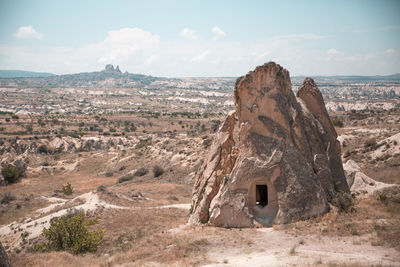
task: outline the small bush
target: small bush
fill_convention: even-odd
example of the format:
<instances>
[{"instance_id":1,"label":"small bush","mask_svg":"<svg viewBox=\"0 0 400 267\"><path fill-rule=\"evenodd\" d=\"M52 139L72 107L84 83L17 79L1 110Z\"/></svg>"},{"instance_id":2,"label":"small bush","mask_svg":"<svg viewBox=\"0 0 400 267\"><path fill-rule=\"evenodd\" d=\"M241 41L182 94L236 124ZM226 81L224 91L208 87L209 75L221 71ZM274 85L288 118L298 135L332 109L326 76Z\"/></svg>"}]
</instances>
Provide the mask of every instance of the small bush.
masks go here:
<instances>
[{"instance_id":1,"label":"small bush","mask_svg":"<svg viewBox=\"0 0 400 267\"><path fill-rule=\"evenodd\" d=\"M106 191L106 187L103 185L101 185L97 187L97 192L99 192Z\"/></svg>"},{"instance_id":2,"label":"small bush","mask_svg":"<svg viewBox=\"0 0 400 267\"><path fill-rule=\"evenodd\" d=\"M69 136L73 138L80 138L80 137L77 133L73 132L71 132L67 134Z\"/></svg>"},{"instance_id":3,"label":"small bush","mask_svg":"<svg viewBox=\"0 0 400 267\"><path fill-rule=\"evenodd\" d=\"M144 147L146 147L152 143L151 140L148 140L146 141L143 140L141 141L135 145L135 149L140 149Z\"/></svg>"},{"instance_id":4,"label":"small bush","mask_svg":"<svg viewBox=\"0 0 400 267\"><path fill-rule=\"evenodd\" d=\"M9 192L5 192L2 196L0 203L3 204L7 204L16 199L14 195L13 194Z\"/></svg>"},{"instance_id":5,"label":"small bush","mask_svg":"<svg viewBox=\"0 0 400 267\"><path fill-rule=\"evenodd\" d=\"M212 139L208 138L204 140L203 143L204 148L207 148L211 145Z\"/></svg>"},{"instance_id":6,"label":"small bush","mask_svg":"<svg viewBox=\"0 0 400 267\"><path fill-rule=\"evenodd\" d=\"M48 153L48 149L46 145L42 144L44 145L40 145L37 150L39 153L46 153L47 154Z\"/></svg>"},{"instance_id":7,"label":"small bush","mask_svg":"<svg viewBox=\"0 0 400 267\"><path fill-rule=\"evenodd\" d=\"M18 168L10 164L8 164L4 167L3 167L1 171L3 176L5 180L8 184L14 183L18 181L20 177L20 172L19 174Z\"/></svg>"},{"instance_id":8,"label":"small bush","mask_svg":"<svg viewBox=\"0 0 400 267\"><path fill-rule=\"evenodd\" d=\"M369 139L365 141L364 146L365 148L369 148L374 149L377 147L377 143L375 139Z\"/></svg>"},{"instance_id":9,"label":"small bush","mask_svg":"<svg viewBox=\"0 0 400 267\"><path fill-rule=\"evenodd\" d=\"M138 169L137 169L135 173L134 172L134 176L143 176L148 173L148 170L146 168L142 167Z\"/></svg>"},{"instance_id":10,"label":"small bush","mask_svg":"<svg viewBox=\"0 0 400 267\"><path fill-rule=\"evenodd\" d=\"M101 229L93 231L89 231L88 227L97 224L97 219L86 219L85 213L81 212L77 214L70 214L57 218L52 219L50 222L50 227L44 229L42 234L48 241L34 246L32 250L40 252L55 251L60 251L64 250L76 254L88 252L95 252L102 243L104 230Z\"/></svg>"},{"instance_id":11,"label":"small bush","mask_svg":"<svg viewBox=\"0 0 400 267\"><path fill-rule=\"evenodd\" d=\"M153 167L153 171L154 177L158 177L162 175L164 173L164 169L161 167L157 165Z\"/></svg>"},{"instance_id":12,"label":"small bush","mask_svg":"<svg viewBox=\"0 0 400 267\"><path fill-rule=\"evenodd\" d=\"M342 128L343 126L344 128L344 123L342 118L338 117L337 117L335 118L334 118L332 122L333 122L334 126Z\"/></svg>"},{"instance_id":13,"label":"small bush","mask_svg":"<svg viewBox=\"0 0 400 267\"><path fill-rule=\"evenodd\" d=\"M110 177L113 176L114 172L113 174L113 171L107 171L105 174L106 177Z\"/></svg>"},{"instance_id":14,"label":"small bush","mask_svg":"<svg viewBox=\"0 0 400 267\"><path fill-rule=\"evenodd\" d=\"M388 203L388 199L386 195L387 194L381 193L377 196L377 200L378 200L384 204L387 205Z\"/></svg>"},{"instance_id":15,"label":"small bush","mask_svg":"<svg viewBox=\"0 0 400 267\"><path fill-rule=\"evenodd\" d=\"M62 186L62 191L64 195L72 195L73 191L74 193L72 185L69 183L68 183L64 186Z\"/></svg>"},{"instance_id":16,"label":"small bush","mask_svg":"<svg viewBox=\"0 0 400 267\"><path fill-rule=\"evenodd\" d=\"M343 192L338 192L336 196L332 201L332 204L338 207L339 211L341 212L345 212L354 211L354 202L352 197L350 194Z\"/></svg>"},{"instance_id":17,"label":"small bush","mask_svg":"<svg viewBox=\"0 0 400 267\"><path fill-rule=\"evenodd\" d=\"M131 174L127 174L122 176L118 179L118 183L122 183L133 179L134 177L135 176Z\"/></svg>"}]
</instances>

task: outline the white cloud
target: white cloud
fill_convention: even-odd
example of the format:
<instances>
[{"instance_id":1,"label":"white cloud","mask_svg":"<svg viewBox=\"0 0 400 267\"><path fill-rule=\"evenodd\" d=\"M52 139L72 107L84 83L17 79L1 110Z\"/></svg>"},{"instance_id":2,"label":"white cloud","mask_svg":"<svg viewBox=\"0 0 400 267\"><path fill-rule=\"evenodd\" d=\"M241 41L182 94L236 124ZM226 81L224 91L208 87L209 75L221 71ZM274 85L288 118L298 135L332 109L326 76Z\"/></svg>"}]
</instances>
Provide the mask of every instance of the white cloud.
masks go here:
<instances>
[{"instance_id":1,"label":"white cloud","mask_svg":"<svg viewBox=\"0 0 400 267\"><path fill-rule=\"evenodd\" d=\"M208 50L206 50L204 51L200 54L192 58L192 61L195 62L200 62L204 61L205 57L211 52Z\"/></svg>"},{"instance_id":2,"label":"white cloud","mask_svg":"<svg viewBox=\"0 0 400 267\"><path fill-rule=\"evenodd\" d=\"M330 55L341 55L342 53L337 50L333 48L332 48L328 50L327 49L327 54Z\"/></svg>"},{"instance_id":3,"label":"white cloud","mask_svg":"<svg viewBox=\"0 0 400 267\"><path fill-rule=\"evenodd\" d=\"M296 34L284 35L272 37L270 39L274 40L278 40L292 42L300 42L306 40L319 40L329 38L329 36L325 35L311 34L307 33L305 34Z\"/></svg>"},{"instance_id":4,"label":"white cloud","mask_svg":"<svg viewBox=\"0 0 400 267\"><path fill-rule=\"evenodd\" d=\"M158 59L158 56L154 55L150 55L152 56L148 57L144 63L146 65L150 65Z\"/></svg>"},{"instance_id":5,"label":"white cloud","mask_svg":"<svg viewBox=\"0 0 400 267\"><path fill-rule=\"evenodd\" d=\"M22 26L18 29L17 33L15 33L14 37L18 39L42 39L43 35L35 30L32 25L27 25L29 26Z\"/></svg>"},{"instance_id":6,"label":"white cloud","mask_svg":"<svg viewBox=\"0 0 400 267\"><path fill-rule=\"evenodd\" d=\"M263 52L259 54L255 54L255 57L254 62L262 62L260 63L266 62L267 58L267 55L268 57L271 53L270 51L267 51Z\"/></svg>"},{"instance_id":7,"label":"white cloud","mask_svg":"<svg viewBox=\"0 0 400 267\"><path fill-rule=\"evenodd\" d=\"M396 50L392 49L388 49L384 51L386 52L385 53L390 56L393 55L394 55L398 52Z\"/></svg>"},{"instance_id":8,"label":"white cloud","mask_svg":"<svg viewBox=\"0 0 400 267\"><path fill-rule=\"evenodd\" d=\"M116 62L121 62L128 59L133 55L141 52L145 50L153 49L159 45L160 39L157 34L153 34L149 32L144 31L138 28L123 28L116 31L109 31L107 38L103 42L96 44L92 45L93 49L97 50L103 54L98 61L103 63Z\"/></svg>"},{"instance_id":9,"label":"white cloud","mask_svg":"<svg viewBox=\"0 0 400 267\"><path fill-rule=\"evenodd\" d=\"M236 62L241 61L244 59L240 56L234 56L236 57L231 57L226 59L227 62Z\"/></svg>"},{"instance_id":10,"label":"white cloud","mask_svg":"<svg viewBox=\"0 0 400 267\"><path fill-rule=\"evenodd\" d=\"M181 36L190 40L197 40L198 38L196 34L196 31L192 29L186 28L182 30L180 34L181 34Z\"/></svg>"},{"instance_id":11,"label":"white cloud","mask_svg":"<svg viewBox=\"0 0 400 267\"><path fill-rule=\"evenodd\" d=\"M226 36L226 33L218 27L216 26L215 25L212 29L212 32L214 36L213 39L215 40L222 37Z\"/></svg>"},{"instance_id":12,"label":"white cloud","mask_svg":"<svg viewBox=\"0 0 400 267\"><path fill-rule=\"evenodd\" d=\"M345 56L344 53L341 52L334 48L331 48L326 51L326 55L323 57L323 61L325 61L327 62L335 60L336 61L343 61L345 60Z\"/></svg>"},{"instance_id":13,"label":"white cloud","mask_svg":"<svg viewBox=\"0 0 400 267\"><path fill-rule=\"evenodd\" d=\"M45 71L59 74L66 73L73 73L100 70L108 63L119 65L122 71L168 77L219 76L237 76L245 74L256 66L271 60L275 61L290 71L292 75L304 74L309 75L360 74L369 75L395 73L400 69L400 53L389 47L385 50L351 54L346 51L335 48L317 48L326 36L311 34L300 34L275 36L253 40L243 40L239 41L227 40L219 42L199 38L195 43L181 38L173 40L164 40L155 33L136 28L123 28L108 32L102 41L77 47L11 46L0 44L0 69L23 69L35 71Z\"/></svg>"}]
</instances>

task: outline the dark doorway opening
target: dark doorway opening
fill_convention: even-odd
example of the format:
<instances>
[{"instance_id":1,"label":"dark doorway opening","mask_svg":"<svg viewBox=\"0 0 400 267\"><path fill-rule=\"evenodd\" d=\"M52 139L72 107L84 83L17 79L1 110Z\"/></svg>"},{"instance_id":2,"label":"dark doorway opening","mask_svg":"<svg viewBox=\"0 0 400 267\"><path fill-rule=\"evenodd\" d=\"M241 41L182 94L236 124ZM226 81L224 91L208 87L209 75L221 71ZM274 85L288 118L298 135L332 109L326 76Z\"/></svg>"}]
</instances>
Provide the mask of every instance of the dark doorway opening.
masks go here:
<instances>
[{"instance_id":1,"label":"dark doorway opening","mask_svg":"<svg viewBox=\"0 0 400 267\"><path fill-rule=\"evenodd\" d=\"M267 185L256 185L256 204L259 205L263 207L267 205L268 205L268 189Z\"/></svg>"}]
</instances>

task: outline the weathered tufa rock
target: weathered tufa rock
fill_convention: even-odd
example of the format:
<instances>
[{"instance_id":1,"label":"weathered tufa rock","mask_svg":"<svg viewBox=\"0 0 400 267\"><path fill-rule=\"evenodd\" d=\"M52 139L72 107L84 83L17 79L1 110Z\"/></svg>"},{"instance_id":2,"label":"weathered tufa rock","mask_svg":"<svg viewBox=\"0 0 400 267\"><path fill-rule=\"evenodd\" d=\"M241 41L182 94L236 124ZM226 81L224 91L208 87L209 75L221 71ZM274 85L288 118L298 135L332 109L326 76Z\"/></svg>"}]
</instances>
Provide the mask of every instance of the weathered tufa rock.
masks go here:
<instances>
[{"instance_id":1,"label":"weathered tufa rock","mask_svg":"<svg viewBox=\"0 0 400 267\"><path fill-rule=\"evenodd\" d=\"M340 149L336 147L336 133L327 113L321 94L311 78L307 78L298 93L298 98L293 94L288 71L275 63L271 62L258 67L244 76L237 79L235 86L235 99L236 113L229 114L217 133L207 158L200 170L193 190L192 211L189 221L194 224L207 223L217 226L232 227L251 227L257 224L268 225L275 223L286 223L291 221L305 219L323 214L329 210L329 203L333 201L339 192L347 194L349 190L341 162ZM233 135L238 131L238 141ZM235 126L235 114L239 120Z\"/></svg>"},{"instance_id":2,"label":"weathered tufa rock","mask_svg":"<svg viewBox=\"0 0 400 267\"><path fill-rule=\"evenodd\" d=\"M0 241L0 266L3 267L12 267L12 265L9 260L6 252L4 248L1 243Z\"/></svg>"},{"instance_id":3,"label":"weathered tufa rock","mask_svg":"<svg viewBox=\"0 0 400 267\"><path fill-rule=\"evenodd\" d=\"M372 195L376 192L388 188L400 188L397 184L388 184L376 181L364 174L359 166L352 160L348 160L343 166L346 175L347 181L352 193L357 195L360 197L366 197Z\"/></svg>"}]
</instances>

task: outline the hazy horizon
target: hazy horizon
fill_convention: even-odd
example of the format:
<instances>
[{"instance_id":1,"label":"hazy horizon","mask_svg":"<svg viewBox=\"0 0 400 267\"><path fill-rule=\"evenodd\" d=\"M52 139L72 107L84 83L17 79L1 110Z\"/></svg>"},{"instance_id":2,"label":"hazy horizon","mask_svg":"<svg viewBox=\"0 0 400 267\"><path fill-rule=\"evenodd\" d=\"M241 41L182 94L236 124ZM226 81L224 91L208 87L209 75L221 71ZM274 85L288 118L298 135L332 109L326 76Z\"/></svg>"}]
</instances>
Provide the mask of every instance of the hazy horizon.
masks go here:
<instances>
[{"instance_id":1,"label":"hazy horizon","mask_svg":"<svg viewBox=\"0 0 400 267\"><path fill-rule=\"evenodd\" d=\"M286 1L278 3L271 1L254 1L247 3L236 1L145 1L84 1L5 1L0 2L0 69L19 70L60 74L100 71L107 64L119 65L122 71L162 77L235 77L243 75L256 66L272 60L289 70L292 76L385 75L400 73L400 1Z\"/></svg>"}]
</instances>

